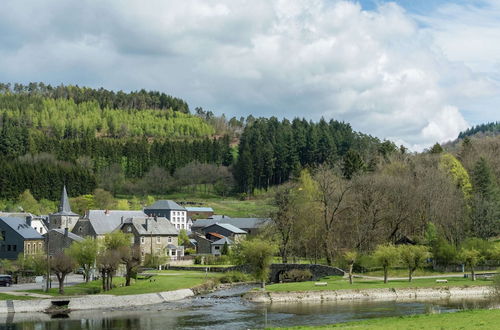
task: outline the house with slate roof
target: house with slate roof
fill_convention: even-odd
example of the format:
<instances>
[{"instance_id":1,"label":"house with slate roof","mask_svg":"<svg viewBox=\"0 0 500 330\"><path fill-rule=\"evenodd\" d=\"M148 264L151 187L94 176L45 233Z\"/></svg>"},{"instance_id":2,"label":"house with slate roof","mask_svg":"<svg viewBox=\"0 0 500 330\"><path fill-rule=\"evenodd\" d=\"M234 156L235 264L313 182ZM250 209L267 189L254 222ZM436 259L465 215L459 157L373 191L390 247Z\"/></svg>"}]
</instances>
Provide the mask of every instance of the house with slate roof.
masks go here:
<instances>
[{"instance_id":1,"label":"house with slate roof","mask_svg":"<svg viewBox=\"0 0 500 330\"><path fill-rule=\"evenodd\" d=\"M214 215L214 210L210 207L192 207L186 206L185 208L187 212L187 217L191 219L208 218Z\"/></svg>"},{"instance_id":2,"label":"house with slate roof","mask_svg":"<svg viewBox=\"0 0 500 330\"><path fill-rule=\"evenodd\" d=\"M144 212L149 216L165 217L178 229L184 229L190 231L191 229L192 221L188 218L186 209L175 202L171 200L158 200L152 205L144 208Z\"/></svg>"},{"instance_id":3,"label":"house with slate roof","mask_svg":"<svg viewBox=\"0 0 500 330\"><path fill-rule=\"evenodd\" d=\"M234 244L233 243L229 238L225 237L223 238L218 240L212 243L211 244L211 253L214 255L221 255L224 245L227 244L228 246L228 248L232 246Z\"/></svg>"},{"instance_id":4,"label":"house with slate roof","mask_svg":"<svg viewBox=\"0 0 500 330\"><path fill-rule=\"evenodd\" d=\"M46 249L48 249L49 255L53 256L67 248L74 242L82 241L84 239L76 234L69 232L68 228L64 229L58 229L51 229L44 235L46 243Z\"/></svg>"},{"instance_id":5,"label":"house with slate roof","mask_svg":"<svg viewBox=\"0 0 500 330\"><path fill-rule=\"evenodd\" d=\"M28 225L29 225L42 235L48 231L48 216L38 216L31 213L25 212L13 212L15 213L7 212L0 212L0 217L12 217L19 218L25 220Z\"/></svg>"},{"instance_id":6,"label":"house with slate roof","mask_svg":"<svg viewBox=\"0 0 500 330\"><path fill-rule=\"evenodd\" d=\"M214 224L219 223L223 223L230 224L236 227L245 231L249 235L254 235L258 234L260 230L270 223L271 219L267 218L231 218L227 216L222 215L215 215L208 219L200 219L195 221L192 226L191 229L192 232L203 234L203 229Z\"/></svg>"},{"instance_id":7,"label":"house with slate roof","mask_svg":"<svg viewBox=\"0 0 500 330\"><path fill-rule=\"evenodd\" d=\"M184 256L184 246L178 246L178 229L165 217L146 217L135 217L124 219L117 229L129 234L133 234L133 243L135 246L139 246L143 260L147 254L168 257L172 260L178 260Z\"/></svg>"},{"instance_id":8,"label":"house with slate roof","mask_svg":"<svg viewBox=\"0 0 500 330\"><path fill-rule=\"evenodd\" d=\"M96 238L103 238L105 234L110 233L118 228L126 218L141 217L146 217L146 214L142 211L107 210L89 210L84 217L78 220L71 232L79 236L85 237L88 236Z\"/></svg>"},{"instance_id":9,"label":"house with slate roof","mask_svg":"<svg viewBox=\"0 0 500 330\"><path fill-rule=\"evenodd\" d=\"M64 185L59 206L58 212L49 215L49 228L53 229L57 228L62 229L68 228L71 231L74 227L80 217L79 215L71 211L69 200L66 188Z\"/></svg>"},{"instance_id":10,"label":"house with slate roof","mask_svg":"<svg viewBox=\"0 0 500 330\"><path fill-rule=\"evenodd\" d=\"M210 239L211 237L215 237L221 239L225 237L231 238L231 241L238 242L246 238L247 232L230 224L218 223L203 228L203 232L206 237Z\"/></svg>"},{"instance_id":11,"label":"house with slate roof","mask_svg":"<svg viewBox=\"0 0 500 330\"><path fill-rule=\"evenodd\" d=\"M0 217L0 259L8 259L13 260L17 259L19 254L30 255L41 253L44 253L45 249L44 242L44 237L36 231L21 218L11 217Z\"/></svg>"}]
</instances>

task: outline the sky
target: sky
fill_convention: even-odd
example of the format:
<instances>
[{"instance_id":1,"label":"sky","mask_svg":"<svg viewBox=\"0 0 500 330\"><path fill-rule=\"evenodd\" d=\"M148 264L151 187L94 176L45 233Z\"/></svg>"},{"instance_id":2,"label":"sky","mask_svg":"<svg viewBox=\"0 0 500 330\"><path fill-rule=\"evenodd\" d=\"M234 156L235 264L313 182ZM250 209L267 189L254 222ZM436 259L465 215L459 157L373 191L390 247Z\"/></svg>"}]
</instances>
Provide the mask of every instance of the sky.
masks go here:
<instances>
[{"instance_id":1,"label":"sky","mask_svg":"<svg viewBox=\"0 0 500 330\"><path fill-rule=\"evenodd\" d=\"M393 2L381 0L350 1L346 0L106 0L1 0L0 5L0 80L5 83L40 81L54 85L69 84L128 91L141 89L158 90L186 100L192 109L199 106L225 116L275 116L279 118L334 119L350 123L355 130L393 141L419 151L437 142L444 142L455 139L459 132L473 125L499 120L496 111L500 98L500 0L401 0Z\"/></svg>"}]
</instances>

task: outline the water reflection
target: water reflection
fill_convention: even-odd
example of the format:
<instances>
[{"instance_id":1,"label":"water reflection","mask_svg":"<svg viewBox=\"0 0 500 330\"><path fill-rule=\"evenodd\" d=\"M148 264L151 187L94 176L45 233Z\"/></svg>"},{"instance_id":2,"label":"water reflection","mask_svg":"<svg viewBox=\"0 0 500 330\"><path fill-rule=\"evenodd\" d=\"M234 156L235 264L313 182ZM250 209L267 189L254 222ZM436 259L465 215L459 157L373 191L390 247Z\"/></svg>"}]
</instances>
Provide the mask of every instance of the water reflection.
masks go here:
<instances>
[{"instance_id":1,"label":"water reflection","mask_svg":"<svg viewBox=\"0 0 500 330\"><path fill-rule=\"evenodd\" d=\"M237 329L260 328L268 326L318 325L372 318L425 313L434 313L451 312L462 309L489 307L493 303L485 300L447 300L428 302L369 302L339 303L335 302L321 303L277 304L268 305L249 303L238 296L250 288L239 287L173 303L166 303L125 310L109 311L71 312L68 319L51 319L49 315L41 314L14 314L0 316L0 329L47 330L58 329L87 329L91 330L112 329L210 329Z\"/></svg>"}]
</instances>

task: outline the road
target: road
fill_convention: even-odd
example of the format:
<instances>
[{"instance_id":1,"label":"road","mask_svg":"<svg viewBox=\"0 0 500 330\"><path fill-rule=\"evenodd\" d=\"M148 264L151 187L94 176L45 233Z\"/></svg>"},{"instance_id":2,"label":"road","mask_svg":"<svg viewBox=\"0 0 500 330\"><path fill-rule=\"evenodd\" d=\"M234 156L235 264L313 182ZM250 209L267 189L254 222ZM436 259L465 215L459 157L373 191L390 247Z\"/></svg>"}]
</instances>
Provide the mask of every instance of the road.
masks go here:
<instances>
[{"instance_id":1,"label":"road","mask_svg":"<svg viewBox=\"0 0 500 330\"><path fill-rule=\"evenodd\" d=\"M16 291L33 290L40 289L44 288L45 282L41 283L34 283L18 284L14 284L9 287L0 287L0 292L9 292ZM71 274L66 277L65 282L65 286L69 286L84 282L83 281L83 275ZM52 287L58 287L58 282L56 277L52 275Z\"/></svg>"}]
</instances>

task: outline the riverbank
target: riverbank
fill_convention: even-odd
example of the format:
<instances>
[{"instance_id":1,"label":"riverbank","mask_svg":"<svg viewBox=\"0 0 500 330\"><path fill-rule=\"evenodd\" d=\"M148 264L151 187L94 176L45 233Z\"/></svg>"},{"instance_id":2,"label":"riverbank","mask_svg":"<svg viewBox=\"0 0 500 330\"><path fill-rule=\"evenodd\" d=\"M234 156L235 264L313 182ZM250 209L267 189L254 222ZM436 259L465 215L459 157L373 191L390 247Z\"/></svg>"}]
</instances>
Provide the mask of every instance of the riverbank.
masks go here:
<instances>
[{"instance_id":1,"label":"riverbank","mask_svg":"<svg viewBox=\"0 0 500 330\"><path fill-rule=\"evenodd\" d=\"M353 289L333 290L311 291L289 292L255 291L251 291L245 294L244 298L252 302L265 303L288 303L311 302L336 301L339 302L362 301L402 301L443 299L454 298L489 298L493 293L493 288L489 286L471 286L469 287L442 287L420 288L387 288L365 289Z\"/></svg>"},{"instance_id":2,"label":"riverbank","mask_svg":"<svg viewBox=\"0 0 500 330\"><path fill-rule=\"evenodd\" d=\"M500 322L500 310L470 310L451 313L423 315L416 315L400 317L392 317L367 320L319 326L303 326L288 328L289 329L329 329L333 328L352 329L425 329L497 329ZM283 328L269 328L272 329L285 329Z\"/></svg>"}]
</instances>

